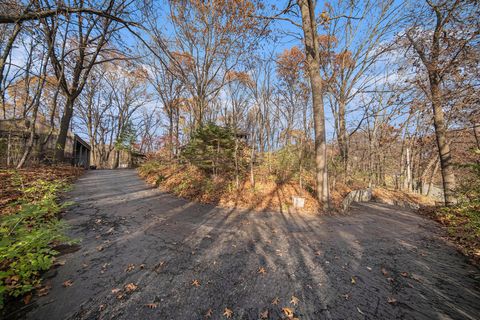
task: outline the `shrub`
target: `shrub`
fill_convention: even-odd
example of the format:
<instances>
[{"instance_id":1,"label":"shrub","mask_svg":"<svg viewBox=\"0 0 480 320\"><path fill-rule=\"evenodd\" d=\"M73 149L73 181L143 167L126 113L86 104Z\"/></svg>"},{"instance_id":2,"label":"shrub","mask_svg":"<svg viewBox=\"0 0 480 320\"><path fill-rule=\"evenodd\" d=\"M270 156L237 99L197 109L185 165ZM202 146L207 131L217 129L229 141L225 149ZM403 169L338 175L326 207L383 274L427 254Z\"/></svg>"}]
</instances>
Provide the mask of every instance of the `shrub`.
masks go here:
<instances>
[{"instance_id":1,"label":"shrub","mask_svg":"<svg viewBox=\"0 0 480 320\"><path fill-rule=\"evenodd\" d=\"M459 202L456 206L441 208L434 212L434 218L438 220L446 226L449 234L455 241L461 245L464 252L468 255L480 261L480 163L471 163L461 165L462 168L467 169L466 173L459 182L459 186L457 190L457 195ZM472 151L480 155L480 149Z\"/></svg>"},{"instance_id":2,"label":"shrub","mask_svg":"<svg viewBox=\"0 0 480 320\"><path fill-rule=\"evenodd\" d=\"M57 215L68 203L61 205L57 203L57 194L67 186L63 183L38 180L29 187L22 190L23 196L16 204L20 208L18 212L0 218L0 308L2 308L6 297L10 296L17 297L29 292L40 284L40 271L48 270L52 265L57 252L51 248L56 243L69 241L65 234L66 224L58 219Z\"/></svg>"},{"instance_id":3,"label":"shrub","mask_svg":"<svg viewBox=\"0 0 480 320\"><path fill-rule=\"evenodd\" d=\"M228 174L234 172L236 168L245 167L240 156L242 154L243 144L236 140L235 132L230 128L222 127L211 123L200 127L194 132L189 142L182 151L182 156L195 166L207 172L210 172L215 175L221 173Z\"/></svg>"}]
</instances>

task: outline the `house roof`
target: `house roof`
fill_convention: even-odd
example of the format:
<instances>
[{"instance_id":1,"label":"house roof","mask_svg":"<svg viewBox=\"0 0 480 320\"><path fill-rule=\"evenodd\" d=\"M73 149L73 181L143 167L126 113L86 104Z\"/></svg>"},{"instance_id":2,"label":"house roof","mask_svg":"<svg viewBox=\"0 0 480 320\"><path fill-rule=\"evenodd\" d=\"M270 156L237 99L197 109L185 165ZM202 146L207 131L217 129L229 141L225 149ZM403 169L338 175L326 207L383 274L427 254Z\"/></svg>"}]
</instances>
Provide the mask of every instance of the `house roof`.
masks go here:
<instances>
[{"instance_id":1,"label":"house roof","mask_svg":"<svg viewBox=\"0 0 480 320\"><path fill-rule=\"evenodd\" d=\"M74 140L78 141L81 144L86 148L89 150L91 150L91 149L90 145L86 142L80 137L76 134L74 136Z\"/></svg>"}]
</instances>

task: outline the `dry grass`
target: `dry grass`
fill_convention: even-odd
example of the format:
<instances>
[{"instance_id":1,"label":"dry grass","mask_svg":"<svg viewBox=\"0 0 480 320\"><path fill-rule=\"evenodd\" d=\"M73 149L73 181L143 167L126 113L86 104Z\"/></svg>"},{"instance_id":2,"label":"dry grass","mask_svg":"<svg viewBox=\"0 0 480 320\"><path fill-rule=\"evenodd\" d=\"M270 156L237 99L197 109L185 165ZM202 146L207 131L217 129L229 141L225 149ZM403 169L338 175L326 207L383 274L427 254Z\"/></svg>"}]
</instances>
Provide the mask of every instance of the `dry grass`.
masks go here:
<instances>
[{"instance_id":1,"label":"dry grass","mask_svg":"<svg viewBox=\"0 0 480 320\"><path fill-rule=\"evenodd\" d=\"M139 168L139 173L149 183L157 186L165 191L190 200L206 203L212 203L222 206L248 209L258 211L265 211L269 210L282 212L286 211L310 213L316 213L321 212L321 204L315 199L312 188L307 192L308 186L314 185L313 177L304 177L304 184L307 188L301 188L298 181L277 182L275 176L269 174L265 168L259 168L255 175L256 179L254 187L247 176L242 179L237 187L235 179L219 176L213 178L194 166L186 164L162 164L158 162L150 162ZM423 196L396 190L390 190L382 188L376 188L373 192L373 198L385 203L398 204L402 202L423 206L435 204L432 199ZM342 201L350 191L367 188L364 184L359 183L351 185L338 182L330 193L330 204L333 212L339 212L342 207ZM292 196L304 197L305 201L305 207L301 209L293 209Z\"/></svg>"},{"instance_id":2,"label":"dry grass","mask_svg":"<svg viewBox=\"0 0 480 320\"><path fill-rule=\"evenodd\" d=\"M227 207L231 207L261 211L271 210L278 211L294 211L310 213L317 213L320 206L311 193L300 187L298 183L289 182L283 183L276 183L272 177L258 173L256 175L257 179L253 187L248 177L239 182L238 189L235 179L220 176L211 177L195 167L190 165L149 165L140 168L139 173L146 181L159 187L163 190L187 199L207 203L212 203ZM299 196L305 198L305 208L293 210L292 202L292 196Z\"/></svg>"},{"instance_id":3,"label":"dry grass","mask_svg":"<svg viewBox=\"0 0 480 320\"><path fill-rule=\"evenodd\" d=\"M418 194L410 193L404 191L398 190L394 190L383 188L374 188L372 194L373 199L381 202L389 204L408 203L417 205L421 207L427 206L431 206L435 205L435 201L432 198Z\"/></svg>"}]
</instances>

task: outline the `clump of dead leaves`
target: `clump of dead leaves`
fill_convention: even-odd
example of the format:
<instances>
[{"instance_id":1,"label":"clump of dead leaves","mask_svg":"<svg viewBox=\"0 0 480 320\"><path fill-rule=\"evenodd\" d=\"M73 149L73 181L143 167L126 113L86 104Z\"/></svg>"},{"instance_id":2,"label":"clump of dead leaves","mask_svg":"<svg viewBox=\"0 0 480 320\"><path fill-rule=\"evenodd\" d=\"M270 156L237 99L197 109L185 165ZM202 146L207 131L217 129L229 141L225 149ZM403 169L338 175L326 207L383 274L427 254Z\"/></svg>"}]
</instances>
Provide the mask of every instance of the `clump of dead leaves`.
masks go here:
<instances>
[{"instance_id":1,"label":"clump of dead leaves","mask_svg":"<svg viewBox=\"0 0 480 320\"><path fill-rule=\"evenodd\" d=\"M123 288L123 290L118 288L115 288L111 290L112 294L116 295L116 298L120 300L124 298L126 296L124 295L130 294L137 290L139 286L133 283L127 283Z\"/></svg>"}]
</instances>

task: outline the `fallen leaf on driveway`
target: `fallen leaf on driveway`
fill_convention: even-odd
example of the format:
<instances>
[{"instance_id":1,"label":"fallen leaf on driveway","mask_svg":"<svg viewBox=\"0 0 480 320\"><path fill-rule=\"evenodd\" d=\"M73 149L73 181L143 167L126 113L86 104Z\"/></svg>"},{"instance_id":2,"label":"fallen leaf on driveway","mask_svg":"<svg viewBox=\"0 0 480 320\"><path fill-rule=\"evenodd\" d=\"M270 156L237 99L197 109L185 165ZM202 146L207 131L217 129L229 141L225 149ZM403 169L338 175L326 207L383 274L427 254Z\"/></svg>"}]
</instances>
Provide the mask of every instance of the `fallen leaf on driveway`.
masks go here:
<instances>
[{"instance_id":1,"label":"fallen leaf on driveway","mask_svg":"<svg viewBox=\"0 0 480 320\"><path fill-rule=\"evenodd\" d=\"M266 269L264 267L260 267L258 271L259 274L266 274Z\"/></svg>"},{"instance_id":2,"label":"fallen leaf on driveway","mask_svg":"<svg viewBox=\"0 0 480 320\"><path fill-rule=\"evenodd\" d=\"M278 305L280 301L278 297L275 297L272 301L272 305Z\"/></svg>"},{"instance_id":3,"label":"fallen leaf on driveway","mask_svg":"<svg viewBox=\"0 0 480 320\"><path fill-rule=\"evenodd\" d=\"M233 314L233 311L231 309L227 308L225 308L224 311L223 315L227 318L231 318Z\"/></svg>"},{"instance_id":4,"label":"fallen leaf on driveway","mask_svg":"<svg viewBox=\"0 0 480 320\"><path fill-rule=\"evenodd\" d=\"M27 294L29 295L26 295L23 299L25 305L29 304L31 300L32 296L32 294Z\"/></svg>"},{"instance_id":5,"label":"fallen leaf on driveway","mask_svg":"<svg viewBox=\"0 0 480 320\"><path fill-rule=\"evenodd\" d=\"M116 294L121 291L119 290L121 289L116 288L115 288L111 290L112 294Z\"/></svg>"},{"instance_id":6,"label":"fallen leaf on driveway","mask_svg":"<svg viewBox=\"0 0 480 320\"><path fill-rule=\"evenodd\" d=\"M101 304L99 307L99 310L100 312L104 310L106 306L105 304Z\"/></svg>"},{"instance_id":7,"label":"fallen leaf on driveway","mask_svg":"<svg viewBox=\"0 0 480 320\"><path fill-rule=\"evenodd\" d=\"M296 297L292 295L291 300L290 302L294 305L296 306L300 300Z\"/></svg>"},{"instance_id":8,"label":"fallen leaf on driveway","mask_svg":"<svg viewBox=\"0 0 480 320\"><path fill-rule=\"evenodd\" d=\"M356 284L356 280L354 276L352 276L351 279L351 284L354 284L352 285Z\"/></svg>"},{"instance_id":9,"label":"fallen leaf on driveway","mask_svg":"<svg viewBox=\"0 0 480 320\"><path fill-rule=\"evenodd\" d=\"M398 301L396 299L392 297L388 297L387 302L390 304L394 304Z\"/></svg>"},{"instance_id":10,"label":"fallen leaf on driveway","mask_svg":"<svg viewBox=\"0 0 480 320\"><path fill-rule=\"evenodd\" d=\"M37 290L37 295L40 296L45 296L49 294L49 290L51 289L51 286L47 285L41 288L42 289Z\"/></svg>"},{"instance_id":11,"label":"fallen leaf on driveway","mask_svg":"<svg viewBox=\"0 0 480 320\"><path fill-rule=\"evenodd\" d=\"M363 315L365 315L360 309L358 306L356 307L358 312Z\"/></svg>"},{"instance_id":12,"label":"fallen leaf on driveway","mask_svg":"<svg viewBox=\"0 0 480 320\"><path fill-rule=\"evenodd\" d=\"M199 280L195 279L192 281L192 286L199 287L200 285L200 284Z\"/></svg>"},{"instance_id":13,"label":"fallen leaf on driveway","mask_svg":"<svg viewBox=\"0 0 480 320\"><path fill-rule=\"evenodd\" d=\"M401 272L401 276L406 277L408 277L408 273L406 272Z\"/></svg>"},{"instance_id":14,"label":"fallen leaf on driveway","mask_svg":"<svg viewBox=\"0 0 480 320\"><path fill-rule=\"evenodd\" d=\"M388 275L388 271L384 268L382 268L381 271L384 276L387 276Z\"/></svg>"},{"instance_id":15,"label":"fallen leaf on driveway","mask_svg":"<svg viewBox=\"0 0 480 320\"><path fill-rule=\"evenodd\" d=\"M268 310L266 310L260 313L260 318L263 319L268 319Z\"/></svg>"},{"instance_id":16,"label":"fallen leaf on driveway","mask_svg":"<svg viewBox=\"0 0 480 320\"><path fill-rule=\"evenodd\" d=\"M148 303L150 304L145 304L146 307L152 309L153 309L157 308L157 304L153 303Z\"/></svg>"},{"instance_id":17,"label":"fallen leaf on driveway","mask_svg":"<svg viewBox=\"0 0 480 320\"><path fill-rule=\"evenodd\" d=\"M415 274L411 274L411 278L419 282L423 282L422 281L421 277Z\"/></svg>"},{"instance_id":18,"label":"fallen leaf on driveway","mask_svg":"<svg viewBox=\"0 0 480 320\"><path fill-rule=\"evenodd\" d=\"M64 260L59 260L55 261L54 265L57 266L61 266L65 265L66 261Z\"/></svg>"},{"instance_id":19,"label":"fallen leaf on driveway","mask_svg":"<svg viewBox=\"0 0 480 320\"><path fill-rule=\"evenodd\" d=\"M68 281L64 281L63 284L64 287L69 287L73 285L73 281L71 280L66 280Z\"/></svg>"},{"instance_id":20,"label":"fallen leaf on driveway","mask_svg":"<svg viewBox=\"0 0 480 320\"><path fill-rule=\"evenodd\" d=\"M282 307L282 312L289 318L293 318L294 314L294 310L290 308L286 307L284 307L283 309Z\"/></svg>"},{"instance_id":21,"label":"fallen leaf on driveway","mask_svg":"<svg viewBox=\"0 0 480 320\"><path fill-rule=\"evenodd\" d=\"M213 311L210 307L205 314L205 318L209 318L213 315Z\"/></svg>"},{"instance_id":22,"label":"fallen leaf on driveway","mask_svg":"<svg viewBox=\"0 0 480 320\"><path fill-rule=\"evenodd\" d=\"M158 273L159 273L161 268L165 265L166 262L164 261L162 261L154 267L154 271Z\"/></svg>"},{"instance_id":23,"label":"fallen leaf on driveway","mask_svg":"<svg viewBox=\"0 0 480 320\"><path fill-rule=\"evenodd\" d=\"M125 272L129 272L135 269L135 265L133 264L129 264L126 269Z\"/></svg>"},{"instance_id":24,"label":"fallen leaf on driveway","mask_svg":"<svg viewBox=\"0 0 480 320\"><path fill-rule=\"evenodd\" d=\"M102 246L98 246L96 247L97 251L101 251L105 248Z\"/></svg>"},{"instance_id":25,"label":"fallen leaf on driveway","mask_svg":"<svg viewBox=\"0 0 480 320\"><path fill-rule=\"evenodd\" d=\"M125 285L125 288L126 292L132 292L134 291L139 287L133 283L128 283L130 284Z\"/></svg>"}]
</instances>

